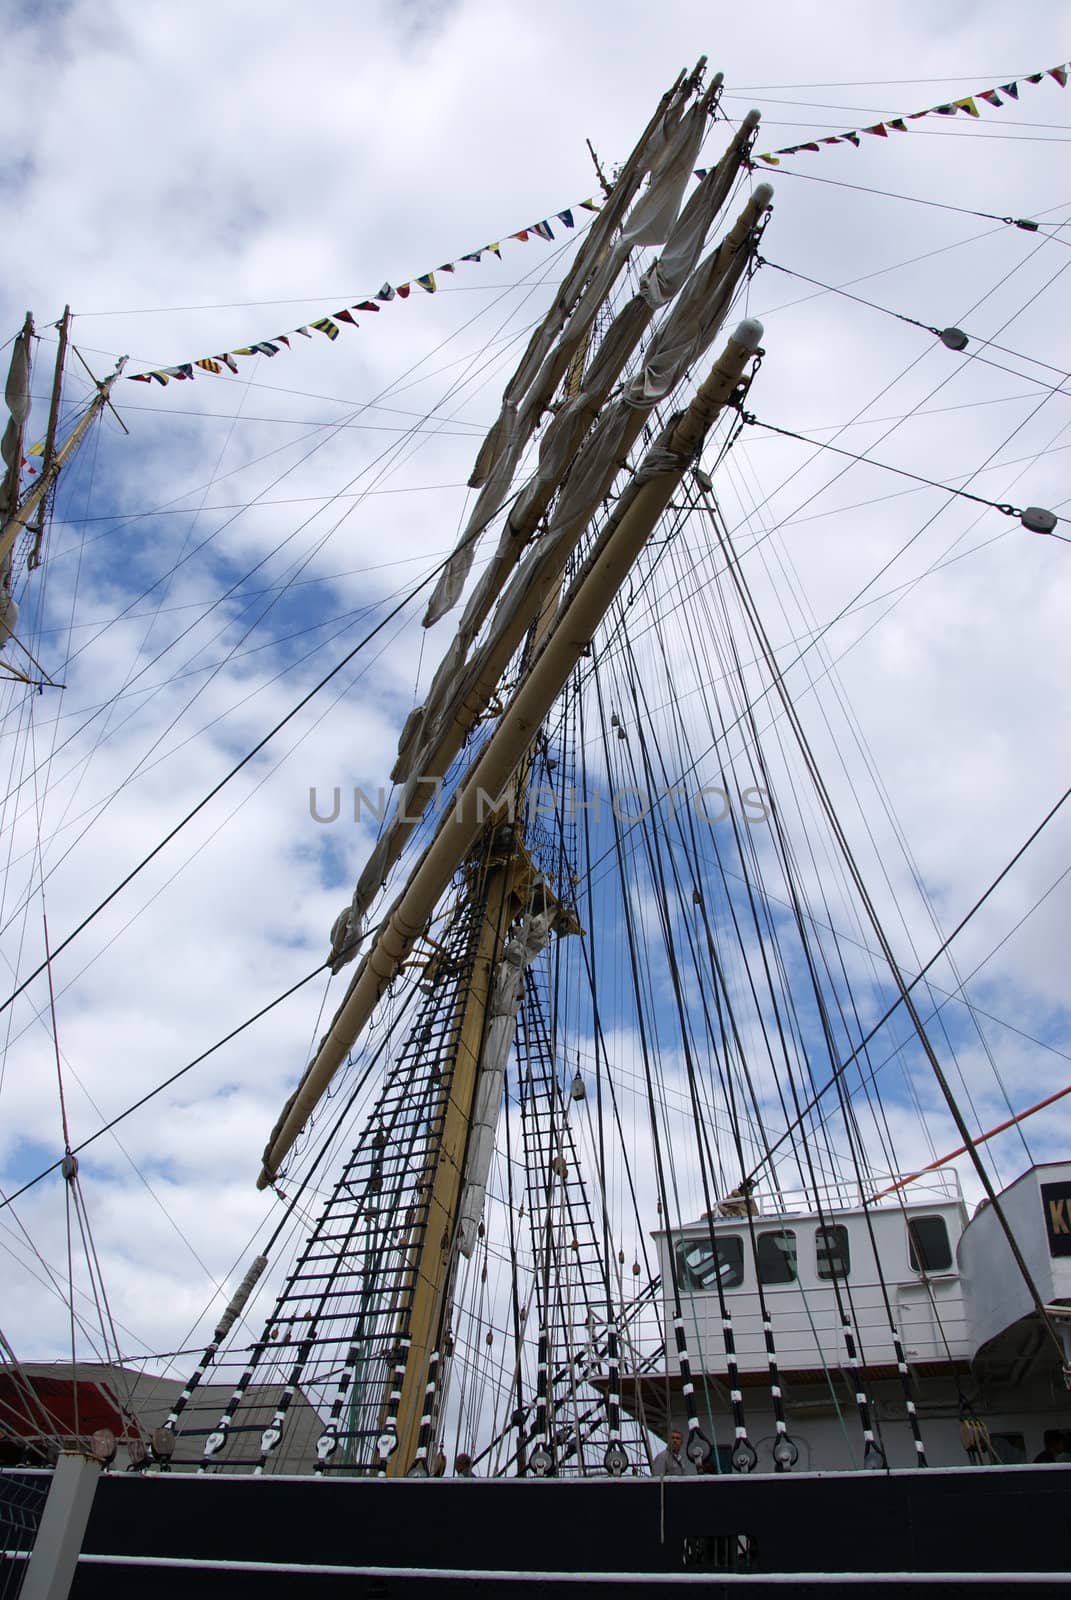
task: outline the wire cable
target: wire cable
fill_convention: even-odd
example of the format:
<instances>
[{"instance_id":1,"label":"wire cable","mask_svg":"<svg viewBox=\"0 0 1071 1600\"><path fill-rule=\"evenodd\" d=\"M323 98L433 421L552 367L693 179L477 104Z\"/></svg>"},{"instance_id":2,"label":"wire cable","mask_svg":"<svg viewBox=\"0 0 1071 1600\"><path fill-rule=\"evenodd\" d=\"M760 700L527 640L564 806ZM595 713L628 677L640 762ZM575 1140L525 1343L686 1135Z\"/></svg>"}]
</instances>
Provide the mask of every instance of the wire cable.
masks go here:
<instances>
[{"instance_id":1,"label":"wire cable","mask_svg":"<svg viewBox=\"0 0 1071 1600\"><path fill-rule=\"evenodd\" d=\"M451 558L447 557L434 568L412 589L326 674L211 788L208 792L76 926L51 952L51 960L60 954L127 886L222 789L236 777L307 704L352 661L363 648L370 642L443 571ZM0 1014L44 971L48 963L44 961L0 1004Z\"/></svg>"},{"instance_id":2,"label":"wire cable","mask_svg":"<svg viewBox=\"0 0 1071 1600\"><path fill-rule=\"evenodd\" d=\"M316 967L190 1061L91 1134L70 1149L69 1154L76 1156L192 1070L281 1004L326 970L326 963L319 963ZM4 1209L62 1166L65 1157L61 1157L43 1169L34 1177L0 1201L0 1210Z\"/></svg>"}]
</instances>

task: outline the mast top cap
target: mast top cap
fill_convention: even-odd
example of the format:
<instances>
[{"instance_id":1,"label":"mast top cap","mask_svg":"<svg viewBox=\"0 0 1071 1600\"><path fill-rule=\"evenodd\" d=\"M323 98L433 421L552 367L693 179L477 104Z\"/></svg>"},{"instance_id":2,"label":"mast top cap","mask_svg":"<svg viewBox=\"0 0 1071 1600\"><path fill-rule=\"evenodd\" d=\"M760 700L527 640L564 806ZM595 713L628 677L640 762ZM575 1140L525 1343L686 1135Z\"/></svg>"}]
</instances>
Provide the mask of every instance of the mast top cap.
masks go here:
<instances>
[{"instance_id":1,"label":"mast top cap","mask_svg":"<svg viewBox=\"0 0 1071 1600\"><path fill-rule=\"evenodd\" d=\"M757 351L761 343L764 331L762 323L758 319L749 318L738 324L732 336L734 341L752 352Z\"/></svg>"}]
</instances>

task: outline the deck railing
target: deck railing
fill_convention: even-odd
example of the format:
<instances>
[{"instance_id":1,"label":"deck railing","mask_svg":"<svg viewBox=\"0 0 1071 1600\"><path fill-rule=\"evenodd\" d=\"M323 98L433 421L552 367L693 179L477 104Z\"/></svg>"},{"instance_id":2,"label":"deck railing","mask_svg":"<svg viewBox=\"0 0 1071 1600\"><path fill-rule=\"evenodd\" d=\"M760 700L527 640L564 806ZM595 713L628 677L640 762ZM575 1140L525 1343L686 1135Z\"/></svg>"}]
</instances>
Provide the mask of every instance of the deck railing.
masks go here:
<instances>
[{"instance_id":1,"label":"deck railing","mask_svg":"<svg viewBox=\"0 0 1071 1600\"><path fill-rule=\"evenodd\" d=\"M935 1204L962 1203L963 1196L958 1174L952 1167L926 1173L898 1188L892 1187L910 1174L872 1172L863 1183L853 1179L825 1178L812 1189L775 1189L765 1183L752 1190L752 1203L763 1217L783 1215L810 1216L822 1213L862 1209L917 1209Z\"/></svg>"}]
</instances>

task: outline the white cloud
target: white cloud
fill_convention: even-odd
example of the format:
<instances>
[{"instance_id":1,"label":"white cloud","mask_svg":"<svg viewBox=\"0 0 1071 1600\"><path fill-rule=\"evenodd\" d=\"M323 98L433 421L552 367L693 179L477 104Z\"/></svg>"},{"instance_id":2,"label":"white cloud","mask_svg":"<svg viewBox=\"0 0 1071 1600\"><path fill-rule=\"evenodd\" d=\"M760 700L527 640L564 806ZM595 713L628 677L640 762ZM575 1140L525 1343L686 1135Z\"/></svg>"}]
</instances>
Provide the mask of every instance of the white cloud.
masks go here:
<instances>
[{"instance_id":1,"label":"white cloud","mask_svg":"<svg viewBox=\"0 0 1071 1600\"><path fill-rule=\"evenodd\" d=\"M763 149L872 121L1062 59L1057 6L962 8L855 6L831 23L827 8L794 6L718 19L691 3L528 7L500 1L364 6L77 4L23 15L8 36L10 94L0 106L8 244L0 330L13 331L33 304L41 331L71 301L77 342L98 373L129 351L133 370L229 349L345 305L576 202L595 187L584 137L610 165L625 155L661 90L704 49L726 73L726 111L763 107ZM39 761L56 741L44 824L50 938L55 944L457 538L472 457L525 337L562 268L544 244L506 243L502 252L342 332L242 366L241 378L116 389L130 440L110 421L69 472L47 564L22 601L26 620L43 606L42 660L58 669L77 584L78 654L33 709ZM1067 546L1027 535L1013 518L749 428L717 486L740 549L781 524L744 564L783 666L869 582L872 589L787 678L899 957L910 973L939 943L882 806L888 792L945 934L1014 852L1065 784ZM749 287L748 310L766 319L766 358L748 405L762 419L938 481L971 474L970 491L1015 505L1065 502L1067 396L1042 394L1071 364L1063 306L1065 244L940 206L1062 222L1065 98L1049 79L1004 108L784 164L762 252L775 262L937 327L960 321L974 337L963 358L918 329L765 268ZM415 605L344 672L54 964L72 1140L85 1136L314 966L371 840L369 827L312 823L307 789L386 782L398 728L451 632L419 633ZM252 1188L261 1145L318 1031L319 980L122 1125L122 1141L207 1269L207 1277L107 1138L85 1155L83 1179L117 1313L147 1349L176 1349L272 1204ZM981 970L969 992L993 1016L1066 1051L1066 885ZM7 1191L56 1157L61 1139L45 990L40 979L10 1010L0 1156ZM697 606L670 637L636 642L649 704L671 700L667 665L693 747L707 744L713 696L732 721L723 661L699 659L714 625ZM5 958L24 975L41 957L40 907L18 910L35 878L32 785L3 814ZM1032 850L955 949L961 975L982 961L1063 870L1066 819ZM873 950L825 854L797 762L773 748L774 788L794 788L817 854L799 867L815 911ZM23 1265L10 1264L1 1322L26 1357L64 1351L64 1311ZM1063 1078L1065 1061L997 1023L985 1024L1002 1077L1017 1107ZM15 1207L51 1263L65 1260L61 1184L50 1178ZM985 1124L1005 1114L991 1067L951 1003L962 1066ZM925 1134L894 1068L889 1128L902 1166L929 1158ZM653 963L668 1080L680 1082L665 971ZM913 1067L936 1149L959 1143L925 1078ZM850 946L845 959L867 1015L878 1014L869 958ZM18 691L0 728L5 753L21 751L27 729ZM856 712L882 785L861 778L861 752L833 685ZM1064 1112L1027 1132L1038 1153L1062 1150ZM772 1126L780 1113L773 1073L760 1058L755 1083ZM639 1071L625 1016L613 1017L613 1054ZM627 1011L627 967L608 930L603 945ZM34 382L41 425L52 345L41 343ZM1017 1172L1023 1151L1005 1134L997 1150L1003 1176ZM682 1160L683 1212L700 1209L693 1165ZM654 900L640 875L643 934L658 939ZM607 690L626 697L626 666L607 652ZM261 561L260 570L202 621L201 610ZM756 841L775 896L783 890L766 839ZM678 1104L670 1126L683 1152L689 1121ZM770 696L758 726L786 732ZM645 1149L641 1098L627 1116ZM934 201L930 208L873 193L879 189ZM114 709L86 720L126 684Z\"/></svg>"}]
</instances>

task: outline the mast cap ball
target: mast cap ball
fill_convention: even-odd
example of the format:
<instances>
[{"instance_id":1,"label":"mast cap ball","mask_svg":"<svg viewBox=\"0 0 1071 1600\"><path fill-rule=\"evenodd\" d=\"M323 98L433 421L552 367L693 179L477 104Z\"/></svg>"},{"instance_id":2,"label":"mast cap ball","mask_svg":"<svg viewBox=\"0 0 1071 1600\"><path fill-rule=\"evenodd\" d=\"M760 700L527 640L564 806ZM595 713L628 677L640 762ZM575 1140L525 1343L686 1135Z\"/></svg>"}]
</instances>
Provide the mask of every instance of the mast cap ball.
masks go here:
<instances>
[{"instance_id":1,"label":"mast cap ball","mask_svg":"<svg viewBox=\"0 0 1071 1600\"><path fill-rule=\"evenodd\" d=\"M764 331L762 323L756 319L748 318L738 324L732 336L734 341L753 353L759 349Z\"/></svg>"}]
</instances>

